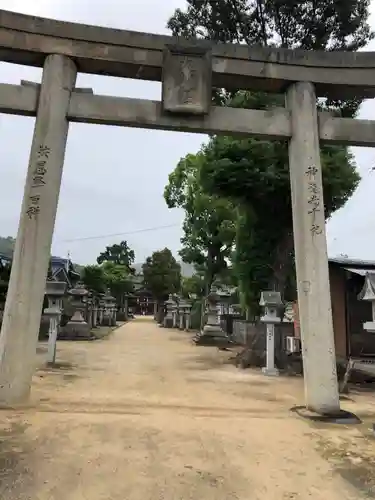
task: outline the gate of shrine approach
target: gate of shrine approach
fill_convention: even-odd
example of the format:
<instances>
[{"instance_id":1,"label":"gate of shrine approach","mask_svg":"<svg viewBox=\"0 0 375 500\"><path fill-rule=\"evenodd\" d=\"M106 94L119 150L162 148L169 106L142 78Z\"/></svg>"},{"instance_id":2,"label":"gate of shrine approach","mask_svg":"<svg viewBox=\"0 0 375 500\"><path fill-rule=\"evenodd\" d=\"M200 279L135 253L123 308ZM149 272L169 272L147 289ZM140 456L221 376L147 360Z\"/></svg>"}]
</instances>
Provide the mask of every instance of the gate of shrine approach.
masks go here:
<instances>
[{"instance_id":1,"label":"gate of shrine approach","mask_svg":"<svg viewBox=\"0 0 375 500\"><path fill-rule=\"evenodd\" d=\"M0 112L36 117L34 132L0 340L0 403L7 404L24 402L29 396L49 258L60 188L69 123L76 122L205 133L250 136L288 141L300 324L302 337L306 406L320 413L336 413L340 408L337 384L329 283L321 167L319 149L320 142L362 146L375 146L375 122L334 117L327 113L317 113L316 97L346 98L351 97L373 98L375 94L375 53L320 52L250 47L245 45L217 44L195 39L185 40L171 37L69 23L23 15L0 10L0 60L11 63L43 67L42 83L22 82L18 85L0 84ZM97 95L75 87L77 72L163 82L161 101L154 101ZM286 94L285 107L265 111L216 107L211 104L212 88L244 89Z\"/></svg>"}]
</instances>

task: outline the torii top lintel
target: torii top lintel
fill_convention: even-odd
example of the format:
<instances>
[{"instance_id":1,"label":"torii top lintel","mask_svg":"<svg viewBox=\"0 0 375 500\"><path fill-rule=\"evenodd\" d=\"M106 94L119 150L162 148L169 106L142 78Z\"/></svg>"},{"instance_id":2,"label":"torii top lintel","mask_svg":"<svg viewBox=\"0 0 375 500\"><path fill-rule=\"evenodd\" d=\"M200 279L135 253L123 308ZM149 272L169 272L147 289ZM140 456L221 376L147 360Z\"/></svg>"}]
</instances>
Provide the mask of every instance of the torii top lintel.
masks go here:
<instances>
[{"instance_id":1,"label":"torii top lintel","mask_svg":"<svg viewBox=\"0 0 375 500\"><path fill-rule=\"evenodd\" d=\"M261 90L271 92L284 92L288 85L297 81L308 81L314 83L319 96L327 95L338 98L355 97L375 97L375 52L326 52L265 48L234 44L217 44L197 39L184 40L168 36L121 30L41 18L0 10L0 60L13 63L37 66L42 66L47 55L55 53L63 54L73 58L80 72L156 81L162 81L163 51L167 45L181 45L187 47L200 47L210 49L212 65L212 86L230 89L242 89Z\"/></svg>"}]
</instances>

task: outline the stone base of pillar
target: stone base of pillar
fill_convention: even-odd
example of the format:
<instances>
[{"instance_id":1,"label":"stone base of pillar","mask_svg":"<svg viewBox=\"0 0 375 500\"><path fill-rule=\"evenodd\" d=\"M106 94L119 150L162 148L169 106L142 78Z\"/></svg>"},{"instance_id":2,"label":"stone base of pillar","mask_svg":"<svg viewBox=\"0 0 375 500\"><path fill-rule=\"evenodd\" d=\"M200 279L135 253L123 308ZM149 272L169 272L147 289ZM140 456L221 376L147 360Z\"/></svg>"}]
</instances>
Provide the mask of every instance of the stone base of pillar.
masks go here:
<instances>
[{"instance_id":1,"label":"stone base of pillar","mask_svg":"<svg viewBox=\"0 0 375 500\"><path fill-rule=\"evenodd\" d=\"M88 340L93 338L90 327L86 322L77 322L69 321L63 329L62 327L59 335L59 339L80 340Z\"/></svg>"},{"instance_id":2,"label":"stone base of pillar","mask_svg":"<svg viewBox=\"0 0 375 500\"><path fill-rule=\"evenodd\" d=\"M118 321L122 322L126 322L127 320L127 315L124 311L120 311L117 313L117 317Z\"/></svg>"},{"instance_id":3,"label":"stone base of pillar","mask_svg":"<svg viewBox=\"0 0 375 500\"><path fill-rule=\"evenodd\" d=\"M271 368L263 367L262 369L262 373L267 376L271 376L275 377L279 376L280 373L278 369L276 368Z\"/></svg>"},{"instance_id":4,"label":"stone base of pillar","mask_svg":"<svg viewBox=\"0 0 375 500\"><path fill-rule=\"evenodd\" d=\"M172 318L165 318L164 321L164 325L162 325L166 328L174 328L174 323Z\"/></svg>"},{"instance_id":5,"label":"stone base of pillar","mask_svg":"<svg viewBox=\"0 0 375 500\"><path fill-rule=\"evenodd\" d=\"M207 346L211 346L224 347L231 346L232 342L227 334L221 329L219 325L205 325L202 332L199 333L195 336L194 341L196 345Z\"/></svg>"}]
</instances>

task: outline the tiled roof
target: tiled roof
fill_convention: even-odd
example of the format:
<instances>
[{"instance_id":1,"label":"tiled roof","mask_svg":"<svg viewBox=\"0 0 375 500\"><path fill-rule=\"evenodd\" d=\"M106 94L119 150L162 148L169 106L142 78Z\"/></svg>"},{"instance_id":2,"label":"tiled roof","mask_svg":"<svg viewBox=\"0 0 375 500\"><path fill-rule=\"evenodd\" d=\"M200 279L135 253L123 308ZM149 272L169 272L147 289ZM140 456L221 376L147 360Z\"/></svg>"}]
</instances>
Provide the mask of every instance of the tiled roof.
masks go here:
<instances>
[{"instance_id":1,"label":"tiled roof","mask_svg":"<svg viewBox=\"0 0 375 500\"><path fill-rule=\"evenodd\" d=\"M374 261L355 259L345 258L341 258L337 257L339 258L330 258L328 259L329 263L331 263L339 265L339 266L355 268L355 267L362 268L375 269L375 259Z\"/></svg>"}]
</instances>

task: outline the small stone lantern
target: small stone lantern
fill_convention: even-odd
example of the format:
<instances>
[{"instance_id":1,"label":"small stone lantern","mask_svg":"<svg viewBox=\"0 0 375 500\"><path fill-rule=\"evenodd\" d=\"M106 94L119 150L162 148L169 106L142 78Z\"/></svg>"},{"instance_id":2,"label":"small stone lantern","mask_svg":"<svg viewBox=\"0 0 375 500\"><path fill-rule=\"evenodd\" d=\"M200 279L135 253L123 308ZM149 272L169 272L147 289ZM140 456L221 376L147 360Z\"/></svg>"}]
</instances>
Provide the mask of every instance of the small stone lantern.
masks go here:
<instances>
[{"instance_id":1,"label":"small stone lantern","mask_svg":"<svg viewBox=\"0 0 375 500\"><path fill-rule=\"evenodd\" d=\"M371 303L372 309L372 321L365 322L363 325L363 329L371 333L375 333L375 273L368 272L365 277L365 281L364 286L358 297L361 300L367 301Z\"/></svg>"},{"instance_id":2,"label":"small stone lantern","mask_svg":"<svg viewBox=\"0 0 375 500\"><path fill-rule=\"evenodd\" d=\"M106 303L104 298L105 296L104 294L100 294L98 304L99 304L98 311L98 322L99 326L102 326L104 317L105 305Z\"/></svg>"},{"instance_id":3,"label":"small stone lantern","mask_svg":"<svg viewBox=\"0 0 375 500\"><path fill-rule=\"evenodd\" d=\"M185 318L185 330L188 331L190 330L191 326L191 313L192 305L190 302L186 301L185 306L185 312L184 310Z\"/></svg>"},{"instance_id":4,"label":"small stone lantern","mask_svg":"<svg viewBox=\"0 0 375 500\"><path fill-rule=\"evenodd\" d=\"M78 283L75 288L71 289L68 293L72 298L71 304L74 311L74 313L72 317L65 327L66 335L72 338L83 339L91 339L90 325L84 320L84 314L86 307L86 300L89 293L85 288L83 284Z\"/></svg>"},{"instance_id":5,"label":"small stone lantern","mask_svg":"<svg viewBox=\"0 0 375 500\"><path fill-rule=\"evenodd\" d=\"M108 289L106 294L103 298L104 302L104 310L103 325L108 326L114 326L115 316L115 309L116 303L115 299L111 294L109 289Z\"/></svg>"},{"instance_id":6,"label":"small stone lantern","mask_svg":"<svg viewBox=\"0 0 375 500\"><path fill-rule=\"evenodd\" d=\"M266 375L271 376L278 376L279 372L275 365L275 344L274 340L275 328L275 324L280 323L281 319L278 314L279 310L283 305L280 292L270 291L266 291L261 293L259 305L264 308L264 314L260 319L261 322L266 324L267 334L267 340L266 363L266 367L262 368L262 372Z\"/></svg>"},{"instance_id":7,"label":"small stone lantern","mask_svg":"<svg viewBox=\"0 0 375 500\"><path fill-rule=\"evenodd\" d=\"M93 324L92 319L93 300L93 296L91 292L89 292L85 299L86 310L85 313L85 320L88 324L91 330Z\"/></svg>"},{"instance_id":8,"label":"small stone lantern","mask_svg":"<svg viewBox=\"0 0 375 500\"><path fill-rule=\"evenodd\" d=\"M91 316L91 320L92 328L97 328L98 324L98 300L96 296L94 295L93 294L92 301Z\"/></svg>"},{"instance_id":9,"label":"small stone lantern","mask_svg":"<svg viewBox=\"0 0 375 500\"><path fill-rule=\"evenodd\" d=\"M173 320L172 325L173 328L177 328L178 326L179 305L179 300L178 296L174 295L172 295L173 304L172 307L172 316Z\"/></svg>"},{"instance_id":10,"label":"small stone lantern","mask_svg":"<svg viewBox=\"0 0 375 500\"><path fill-rule=\"evenodd\" d=\"M176 304L172 297L171 293L168 299L165 303L166 307L166 314L164 320L164 327L167 328L172 328L173 326L174 318L173 313L176 307Z\"/></svg>"},{"instance_id":11,"label":"small stone lantern","mask_svg":"<svg viewBox=\"0 0 375 500\"><path fill-rule=\"evenodd\" d=\"M184 330L185 322L185 312L187 305L186 301L183 299L181 299L178 305L178 312L179 322L178 327L180 330Z\"/></svg>"},{"instance_id":12,"label":"small stone lantern","mask_svg":"<svg viewBox=\"0 0 375 500\"><path fill-rule=\"evenodd\" d=\"M56 355L56 346L59 330L63 306L62 299L66 291L67 283L58 281L47 281L45 293L48 300L48 307L44 309L44 314L49 317L49 326L48 349L47 362L53 364L55 363Z\"/></svg>"}]
</instances>

